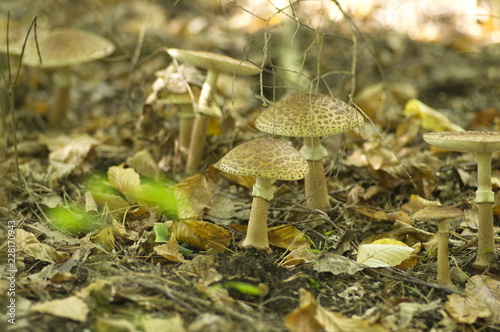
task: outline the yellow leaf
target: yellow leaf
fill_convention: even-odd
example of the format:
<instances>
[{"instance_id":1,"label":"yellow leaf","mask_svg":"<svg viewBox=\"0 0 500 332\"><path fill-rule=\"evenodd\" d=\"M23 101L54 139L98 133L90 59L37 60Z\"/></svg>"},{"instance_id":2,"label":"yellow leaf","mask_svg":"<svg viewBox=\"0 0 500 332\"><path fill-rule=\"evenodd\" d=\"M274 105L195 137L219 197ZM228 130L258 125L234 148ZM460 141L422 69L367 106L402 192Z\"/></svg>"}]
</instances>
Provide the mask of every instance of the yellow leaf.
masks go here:
<instances>
[{"instance_id":1,"label":"yellow leaf","mask_svg":"<svg viewBox=\"0 0 500 332\"><path fill-rule=\"evenodd\" d=\"M422 119L422 127L429 130L438 132L443 131L463 131L464 129L456 124L450 121L445 115L440 113L436 110L430 107L416 99L412 99L407 102L404 111L405 116L414 116L418 118Z\"/></svg>"},{"instance_id":2,"label":"yellow leaf","mask_svg":"<svg viewBox=\"0 0 500 332\"><path fill-rule=\"evenodd\" d=\"M371 267L393 267L398 265L410 257L414 250L407 246L388 244L364 244L359 246L357 259L357 263L361 263Z\"/></svg>"},{"instance_id":3,"label":"yellow leaf","mask_svg":"<svg viewBox=\"0 0 500 332\"><path fill-rule=\"evenodd\" d=\"M113 233L113 229L112 227L108 227L104 229L103 229L97 234L94 237L94 242L95 242L103 246L105 249L110 250L115 248L115 239Z\"/></svg>"},{"instance_id":4,"label":"yellow leaf","mask_svg":"<svg viewBox=\"0 0 500 332\"><path fill-rule=\"evenodd\" d=\"M230 232L222 227L205 221L187 220L176 222L172 222L169 227L170 231L174 234L179 241L182 241L192 245L202 250L206 250L213 254L226 250L228 245L230 244L231 238Z\"/></svg>"},{"instance_id":5,"label":"yellow leaf","mask_svg":"<svg viewBox=\"0 0 500 332\"><path fill-rule=\"evenodd\" d=\"M268 229L269 244L273 246L290 250L293 250L303 245L309 245L308 239L304 236L302 232L298 230L295 226L288 225L286 226L279 226Z\"/></svg>"},{"instance_id":6,"label":"yellow leaf","mask_svg":"<svg viewBox=\"0 0 500 332\"><path fill-rule=\"evenodd\" d=\"M211 199L211 192L205 177L201 174L197 174L188 178L172 187L174 191L174 195L176 199L179 219L202 219L206 209L210 208L212 204Z\"/></svg>"}]
</instances>

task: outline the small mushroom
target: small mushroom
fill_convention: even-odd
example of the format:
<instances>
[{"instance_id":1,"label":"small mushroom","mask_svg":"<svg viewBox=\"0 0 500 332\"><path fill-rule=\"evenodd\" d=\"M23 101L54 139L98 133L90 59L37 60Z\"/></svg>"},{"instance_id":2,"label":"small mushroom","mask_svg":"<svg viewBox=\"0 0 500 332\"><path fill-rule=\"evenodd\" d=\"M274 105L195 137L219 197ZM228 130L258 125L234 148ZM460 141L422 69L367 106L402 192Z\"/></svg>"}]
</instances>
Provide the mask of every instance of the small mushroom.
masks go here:
<instances>
[{"instance_id":1,"label":"small mushroom","mask_svg":"<svg viewBox=\"0 0 500 332\"><path fill-rule=\"evenodd\" d=\"M191 143L188 156L186 168L186 174L190 175L195 173L198 168L203 154L209 121L214 115L213 111L209 106L210 101L213 96L216 86L219 74L224 73L232 75L255 75L260 72L260 68L250 63L239 60L215 53L198 51L185 50L170 48L167 51L171 57L188 63L207 70L207 77L203 84L198 103L195 111L196 113L191 139Z\"/></svg>"},{"instance_id":2,"label":"small mushroom","mask_svg":"<svg viewBox=\"0 0 500 332\"><path fill-rule=\"evenodd\" d=\"M459 209L453 207L441 206L428 206L413 214L413 218L418 221L423 221L427 220L436 221L438 225L438 237L437 260L437 279L438 283L449 285L453 284L450 277L450 268L448 250L448 230L450 221L454 220L463 216L463 212Z\"/></svg>"},{"instance_id":3,"label":"small mushroom","mask_svg":"<svg viewBox=\"0 0 500 332\"><path fill-rule=\"evenodd\" d=\"M253 199L247 233L246 237L242 244L243 247L254 247L260 249L269 250L269 245L267 230L267 218L269 202L273 197L272 184L271 186L272 179L289 181L302 179L309 171L309 167L305 159L301 156L299 152L285 142L275 139L259 138L244 143L233 149L220 160L217 165L219 169L230 174L250 176L255 176L256 178L252 193Z\"/></svg>"},{"instance_id":4,"label":"small mushroom","mask_svg":"<svg viewBox=\"0 0 500 332\"><path fill-rule=\"evenodd\" d=\"M153 84L153 91L146 100L146 104L169 105L175 105L177 108L177 116L179 120L179 149L184 160L187 156L189 148L192 130L195 115L194 108L199 98L201 87L203 83L204 77L194 66L187 64L182 64L178 66L171 65L164 69L156 72L157 79Z\"/></svg>"},{"instance_id":5,"label":"small mushroom","mask_svg":"<svg viewBox=\"0 0 500 332\"><path fill-rule=\"evenodd\" d=\"M355 109L344 102L324 94L307 94L303 93L293 95L282 100L262 112L257 118L255 122L256 127L261 131L275 135L304 138L304 144L300 152L308 162L311 172L305 177L305 190L308 206L312 209L318 209L325 210L330 208L323 163L323 159L328 155L326 149L321 143L321 137L340 134L346 132L355 127L360 126L364 123L364 118Z\"/></svg>"},{"instance_id":6,"label":"small mushroom","mask_svg":"<svg viewBox=\"0 0 500 332\"><path fill-rule=\"evenodd\" d=\"M66 115L70 99L71 77L70 67L74 65L96 60L110 55L115 49L113 43L108 40L93 33L79 29L67 28L63 28L54 30L42 35L39 40L39 47L42 63L40 60L37 48L33 46L27 49L22 60L23 64L32 67L57 69L53 76L53 80L56 86L56 90L54 98L54 104L49 114L49 122L51 126L55 127L59 126L61 121Z\"/></svg>"},{"instance_id":7,"label":"small mushroom","mask_svg":"<svg viewBox=\"0 0 500 332\"><path fill-rule=\"evenodd\" d=\"M476 152L478 161L478 188L476 192L475 202L478 206L479 215L478 236L478 242L476 258L473 267L480 270L483 270L490 266L496 259L495 248L493 218L493 210L492 206L495 201L494 193L491 188L491 160L493 151L500 151L500 132L494 131L450 131L446 132L425 133L422 138L431 145L445 149L464 152Z\"/></svg>"}]
</instances>

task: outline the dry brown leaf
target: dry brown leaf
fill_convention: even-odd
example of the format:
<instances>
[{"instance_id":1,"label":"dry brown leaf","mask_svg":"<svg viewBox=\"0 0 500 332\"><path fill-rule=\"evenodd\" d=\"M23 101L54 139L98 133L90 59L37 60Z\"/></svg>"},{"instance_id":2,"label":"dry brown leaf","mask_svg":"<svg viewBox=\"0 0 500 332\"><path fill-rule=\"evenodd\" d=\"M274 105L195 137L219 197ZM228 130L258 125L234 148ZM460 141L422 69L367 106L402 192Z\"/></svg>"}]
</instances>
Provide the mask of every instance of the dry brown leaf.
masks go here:
<instances>
[{"instance_id":1,"label":"dry brown leaf","mask_svg":"<svg viewBox=\"0 0 500 332\"><path fill-rule=\"evenodd\" d=\"M303 263L311 263L316 259L316 255L311 251L309 243L307 243L297 247L287 254L284 258L279 264L281 266L296 266Z\"/></svg>"},{"instance_id":2,"label":"dry brown leaf","mask_svg":"<svg viewBox=\"0 0 500 332\"><path fill-rule=\"evenodd\" d=\"M294 226L288 225L286 226L279 226L268 229L269 244L273 246L290 250L293 250L303 245L308 245L309 241L300 230L299 230Z\"/></svg>"},{"instance_id":3,"label":"dry brown leaf","mask_svg":"<svg viewBox=\"0 0 500 332\"><path fill-rule=\"evenodd\" d=\"M31 307L31 311L44 314L48 314L59 317L71 319L75 321L81 322L85 322L90 311L86 303L81 299L75 296L71 296L64 299L59 299L40 303L36 303Z\"/></svg>"},{"instance_id":4,"label":"dry brown leaf","mask_svg":"<svg viewBox=\"0 0 500 332\"><path fill-rule=\"evenodd\" d=\"M73 165L80 165L86 159L93 147L99 144L99 141L87 135L82 135L69 139L66 137L61 137L57 138L57 144L55 140L49 143L48 138L44 138L50 149L52 151L49 155L49 160L56 161Z\"/></svg>"},{"instance_id":5,"label":"dry brown leaf","mask_svg":"<svg viewBox=\"0 0 500 332\"><path fill-rule=\"evenodd\" d=\"M136 194L140 191L140 175L132 168L124 169L123 164L118 166L113 166L108 169L108 180L112 186L124 194L131 203L135 202L135 198Z\"/></svg>"},{"instance_id":6,"label":"dry brown leaf","mask_svg":"<svg viewBox=\"0 0 500 332\"><path fill-rule=\"evenodd\" d=\"M382 221L389 220L387 215L384 211L378 210L368 207L364 207L354 208L353 210L376 221Z\"/></svg>"},{"instance_id":7,"label":"dry brown leaf","mask_svg":"<svg viewBox=\"0 0 500 332\"><path fill-rule=\"evenodd\" d=\"M174 193L177 203L178 213L179 219L202 219L206 209L210 209L212 205L211 198L211 192L206 179L202 174L196 174L173 186Z\"/></svg>"},{"instance_id":8,"label":"dry brown leaf","mask_svg":"<svg viewBox=\"0 0 500 332\"><path fill-rule=\"evenodd\" d=\"M346 257L326 252L315 259L314 263L314 269L318 272L329 272L335 275L346 273L352 275L364 269L366 267Z\"/></svg>"},{"instance_id":9,"label":"dry brown leaf","mask_svg":"<svg viewBox=\"0 0 500 332\"><path fill-rule=\"evenodd\" d=\"M16 229L16 247L19 252L28 255L37 260L58 264L63 262L69 259L70 255L66 252L58 251L52 247L46 244L40 243L32 233L25 231L21 229Z\"/></svg>"},{"instance_id":10,"label":"dry brown leaf","mask_svg":"<svg viewBox=\"0 0 500 332\"><path fill-rule=\"evenodd\" d=\"M243 186L250 189L252 188L255 182L255 177L247 176L234 175L221 171L217 168L217 164L211 166L206 170L206 174L208 178L217 183L221 176L227 179L232 183Z\"/></svg>"},{"instance_id":11,"label":"dry brown leaf","mask_svg":"<svg viewBox=\"0 0 500 332\"><path fill-rule=\"evenodd\" d=\"M367 244L383 238L388 238L397 240L405 243L410 246L413 246L417 243L422 243L430 240L434 235L434 233L427 232L418 228L410 226L384 233L373 235L366 238L360 244Z\"/></svg>"},{"instance_id":12,"label":"dry brown leaf","mask_svg":"<svg viewBox=\"0 0 500 332\"><path fill-rule=\"evenodd\" d=\"M396 129L396 139L392 142L391 146L394 151L398 152L410 142L415 139L415 138L419 133L421 124L421 120L413 116L408 118L399 124Z\"/></svg>"},{"instance_id":13,"label":"dry brown leaf","mask_svg":"<svg viewBox=\"0 0 500 332\"><path fill-rule=\"evenodd\" d=\"M146 150L140 150L132 156L127 159L127 163L142 176L148 177L154 179L159 179L161 172L160 168L159 168L157 163L153 158L150 152Z\"/></svg>"},{"instance_id":14,"label":"dry brown leaf","mask_svg":"<svg viewBox=\"0 0 500 332\"><path fill-rule=\"evenodd\" d=\"M178 243L176 239L175 232L170 235L169 243L160 245L154 247L154 249L156 253L173 262L181 263L186 262L186 261L183 256L179 251L178 247Z\"/></svg>"},{"instance_id":15,"label":"dry brown leaf","mask_svg":"<svg viewBox=\"0 0 500 332\"><path fill-rule=\"evenodd\" d=\"M107 250L111 250L115 248L115 240L113 232L113 227L108 227L103 229L95 235L93 239L95 243L97 243Z\"/></svg>"},{"instance_id":16,"label":"dry brown leaf","mask_svg":"<svg viewBox=\"0 0 500 332\"><path fill-rule=\"evenodd\" d=\"M484 275L477 275L472 277L466 286L464 296L453 294L449 296L444 308L457 322L471 324L479 318L483 318L496 324L500 324L500 281Z\"/></svg>"},{"instance_id":17,"label":"dry brown leaf","mask_svg":"<svg viewBox=\"0 0 500 332\"><path fill-rule=\"evenodd\" d=\"M172 222L167 226L172 234L174 234L178 240L188 243L202 250L206 250L213 254L226 250L231 240L231 233L222 227L205 221L189 220L183 220L176 222Z\"/></svg>"},{"instance_id":18,"label":"dry brown leaf","mask_svg":"<svg viewBox=\"0 0 500 332\"><path fill-rule=\"evenodd\" d=\"M349 332L353 331L368 332L379 332L386 331L380 324L371 324L366 320L349 318L340 313L329 311L324 308L316 301L311 293L302 288L299 290L300 296L300 306L288 315L285 320L285 326L292 332L318 332L322 331L331 332Z\"/></svg>"}]
</instances>

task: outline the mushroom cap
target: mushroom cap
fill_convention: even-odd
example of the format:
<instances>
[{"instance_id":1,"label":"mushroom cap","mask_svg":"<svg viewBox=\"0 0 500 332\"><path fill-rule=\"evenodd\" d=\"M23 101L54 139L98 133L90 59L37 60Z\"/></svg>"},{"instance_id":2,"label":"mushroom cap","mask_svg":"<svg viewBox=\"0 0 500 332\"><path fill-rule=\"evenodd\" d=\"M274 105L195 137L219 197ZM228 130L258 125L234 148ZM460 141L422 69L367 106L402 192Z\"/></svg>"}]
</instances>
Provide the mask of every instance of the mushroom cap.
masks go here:
<instances>
[{"instance_id":1,"label":"mushroom cap","mask_svg":"<svg viewBox=\"0 0 500 332\"><path fill-rule=\"evenodd\" d=\"M171 48L167 50L170 56L180 61L186 62L195 66L209 70L215 70L221 72L246 76L260 74L260 68L250 63L219 54L209 52L185 50L179 49Z\"/></svg>"},{"instance_id":2,"label":"mushroom cap","mask_svg":"<svg viewBox=\"0 0 500 332\"><path fill-rule=\"evenodd\" d=\"M412 215L413 219L420 221L428 220L439 221L459 218L463 216L463 211L457 208L448 206L444 206L432 205L433 206L428 206L418 211Z\"/></svg>"},{"instance_id":3,"label":"mushroom cap","mask_svg":"<svg viewBox=\"0 0 500 332\"><path fill-rule=\"evenodd\" d=\"M0 18L0 53L7 53L7 27L9 31L9 50L10 54L20 55L22 51L22 46L28 30L28 27L20 21L12 20L7 21L2 14Z\"/></svg>"},{"instance_id":4,"label":"mushroom cap","mask_svg":"<svg viewBox=\"0 0 500 332\"><path fill-rule=\"evenodd\" d=\"M464 152L487 152L500 151L500 131L446 131L444 132L436 132L423 134L423 138L428 144L445 149Z\"/></svg>"},{"instance_id":5,"label":"mushroom cap","mask_svg":"<svg viewBox=\"0 0 500 332\"><path fill-rule=\"evenodd\" d=\"M53 30L40 38L39 43L40 52L42 59L42 63L40 63L36 47L29 47L26 51L23 58L23 64L34 67L55 68L69 66L91 61L105 57L112 53L115 49L114 44L108 40L93 33L79 29L67 28L63 28Z\"/></svg>"},{"instance_id":6,"label":"mushroom cap","mask_svg":"<svg viewBox=\"0 0 500 332\"><path fill-rule=\"evenodd\" d=\"M293 95L281 100L274 105L263 111L256 119L255 124L258 129L264 132L278 135L294 137L319 137L340 134L346 132L355 127L360 126L364 123L364 118L357 110L342 101L323 94L310 94L302 93Z\"/></svg>"},{"instance_id":7,"label":"mushroom cap","mask_svg":"<svg viewBox=\"0 0 500 332\"><path fill-rule=\"evenodd\" d=\"M283 141L275 139L265 138L257 138L246 142L234 148L221 159L217 165L219 169L230 174L250 176L263 177L280 180L298 180L304 178L310 170L307 161L302 157L298 151Z\"/></svg>"}]
</instances>

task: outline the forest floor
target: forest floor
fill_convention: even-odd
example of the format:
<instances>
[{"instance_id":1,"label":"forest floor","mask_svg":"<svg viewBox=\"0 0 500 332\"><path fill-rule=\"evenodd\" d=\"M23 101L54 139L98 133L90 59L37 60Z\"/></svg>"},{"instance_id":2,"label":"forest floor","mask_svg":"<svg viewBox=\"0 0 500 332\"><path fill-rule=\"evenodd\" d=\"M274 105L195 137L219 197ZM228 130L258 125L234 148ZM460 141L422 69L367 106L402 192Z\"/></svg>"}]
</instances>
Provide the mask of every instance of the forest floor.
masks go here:
<instances>
[{"instance_id":1,"label":"forest floor","mask_svg":"<svg viewBox=\"0 0 500 332\"><path fill-rule=\"evenodd\" d=\"M280 10L269 1L90 1L71 4L64 0L50 7L25 1L6 1L0 5L0 12L28 25L36 15L39 30L71 25L97 33L115 42L116 52L108 58L75 66L70 109L61 127L49 127L47 119L53 87L51 71L22 68L13 90L15 117L11 112L6 88L3 93L0 157L0 258L0 331L220 331L500 331L500 269L498 260L483 272L471 268L475 259L478 212L474 200L477 182L475 154L435 150L422 140L422 133L462 128L468 130L500 130L500 62L495 21L482 16L466 17L446 1L436 1L425 14L411 7L414 1L384 2L370 8L346 6L344 15L333 1L296 1L292 12L285 1ZM331 207L323 212L306 208L303 181L275 182L268 220L271 252L241 248L250 211L252 179L224 174L215 163L236 145L266 135L255 130L254 120L267 106L296 91L324 93L355 104L368 115L365 125L343 135L322 138L329 154L325 162ZM165 51L166 46L193 50L216 51L261 66L263 74L244 78L220 75L216 103L223 116L211 122L200 172L187 178L184 174L185 157L179 147L176 107L159 103L158 73L173 62ZM406 261L386 267L372 267L356 262L360 246L382 238L396 239L415 249ZM452 284L437 283L437 225L427 207L438 206L458 208L463 215L450 223L449 252ZM500 205L500 160L494 152L491 183L498 203L493 206L497 258L499 253ZM5 56L1 57L4 79L9 74ZM15 78L17 60L13 55L10 69ZM283 138L300 148L300 139ZM144 195L131 194L138 187Z\"/></svg>"}]
</instances>

